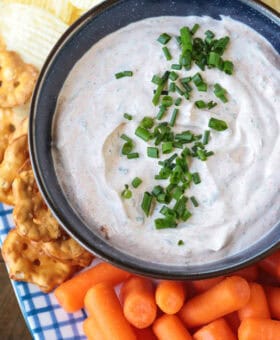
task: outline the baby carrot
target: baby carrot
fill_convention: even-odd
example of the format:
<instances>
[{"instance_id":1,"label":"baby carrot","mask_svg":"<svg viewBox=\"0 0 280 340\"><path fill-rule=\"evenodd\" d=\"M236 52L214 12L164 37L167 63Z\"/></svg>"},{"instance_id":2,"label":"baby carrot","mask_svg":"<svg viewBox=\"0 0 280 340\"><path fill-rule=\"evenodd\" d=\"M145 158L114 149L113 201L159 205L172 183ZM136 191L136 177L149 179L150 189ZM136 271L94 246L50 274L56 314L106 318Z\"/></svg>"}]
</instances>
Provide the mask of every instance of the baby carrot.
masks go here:
<instances>
[{"instance_id":1,"label":"baby carrot","mask_svg":"<svg viewBox=\"0 0 280 340\"><path fill-rule=\"evenodd\" d=\"M246 267L237 271L231 274L236 276L240 276L242 277L248 281L255 281L258 279L259 275L259 270L257 265L253 265Z\"/></svg>"},{"instance_id":2,"label":"baby carrot","mask_svg":"<svg viewBox=\"0 0 280 340\"><path fill-rule=\"evenodd\" d=\"M209 278L211 279L195 280L191 281L192 285L196 292L197 293L201 293L209 289L214 286L220 282L224 279L224 276L218 276L220 277Z\"/></svg>"},{"instance_id":3,"label":"baby carrot","mask_svg":"<svg viewBox=\"0 0 280 340\"><path fill-rule=\"evenodd\" d=\"M88 340L105 340L104 334L103 333L99 326L94 318L90 317L91 318L87 318L83 323L83 330Z\"/></svg>"},{"instance_id":4,"label":"baby carrot","mask_svg":"<svg viewBox=\"0 0 280 340\"><path fill-rule=\"evenodd\" d=\"M155 295L156 303L163 312L167 314L174 314L178 312L182 307L184 303L186 295L186 290L182 282L174 281L161 281L157 286Z\"/></svg>"},{"instance_id":5,"label":"baby carrot","mask_svg":"<svg viewBox=\"0 0 280 340\"><path fill-rule=\"evenodd\" d=\"M172 339L181 340L191 340L192 338L190 334L181 321L176 315L171 315L165 314L156 320L153 325L153 330L155 334L159 340L168 340Z\"/></svg>"},{"instance_id":6,"label":"baby carrot","mask_svg":"<svg viewBox=\"0 0 280 340\"><path fill-rule=\"evenodd\" d=\"M135 335L136 333L137 340L157 340L157 339L151 327L147 328L141 329L136 328L133 328Z\"/></svg>"},{"instance_id":7,"label":"baby carrot","mask_svg":"<svg viewBox=\"0 0 280 340\"><path fill-rule=\"evenodd\" d=\"M280 340L280 321L270 320L272 319L253 318L249 318L243 320L238 330L238 339L241 340Z\"/></svg>"},{"instance_id":8,"label":"baby carrot","mask_svg":"<svg viewBox=\"0 0 280 340\"><path fill-rule=\"evenodd\" d=\"M67 312L74 312L80 309L84 306L84 298L89 288L96 284L100 282L107 282L113 285L117 285L129 277L130 274L107 263L103 262L75 276L69 280L63 283L57 288L55 289L54 293L59 303L64 309Z\"/></svg>"},{"instance_id":9,"label":"baby carrot","mask_svg":"<svg viewBox=\"0 0 280 340\"><path fill-rule=\"evenodd\" d=\"M193 327L203 325L234 311L239 309L246 305L250 297L250 288L246 280L237 276L232 276L225 279L207 291L194 297L185 303L179 314L188 327Z\"/></svg>"},{"instance_id":10,"label":"baby carrot","mask_svg":"<svg viewBox=\"0 0 280 340\"><path fill-rule=\"evenodd\" d=\"M280 281L280 250L279 250L274 253L261 261L258 264L262 269L271 275L276 278Z\"/></svg>"},{"instance_id":11,"label":"baby carrot","mask_svg":"<svg viewBox=\"0 0 280 340\"><path fill-rule=\"evenodd\" d=\"M266 286L265 289L266 294L268 303L270 310L272 318L274 318L280 320L280 287L278 287Z\"/></svg>"},{"instance_id":12,"label":"baby carrot","mask_svg":"<svg viewBox=\"0 0 280 340\"><path fill-rule=\"evenodd\" d=\"M266 296L263 288L260 284L256 283L249 283L249 284L251 291L250 298L247 304L238 311L239 318L241 321L247 318L270 318L270 313L268 305Z\"/></svg>"},{"instance_id":13,"label":"baby carrot","mask_svg":"<svg viewBox=\"0 0 280 340\"><path fill-rule=\"evenodd\" d=\"M94 318L99 326L106 340L136 340L136 336L133 331L131 327L125 318L123 314L122 308L115 292L113 286L107 283L98 283L88 290L85 299L85 306L89 313L90 317Z\"/></svg>"},{"instance_id":14,"label":"baby carrot","mask_svg":"<svg viewBox=\"0 0 280 340\"><path fill-rule=\"evenodd\" d=\"M154 289L152 281L144 278L138 277L132 277L122 284L120 294L121 300L123 304L123 308L125 317L134 327L142 329L151 326L156 317L157 309L154 294Z\"/></svg>"},{"instance_id":15,"label":"baby carrot","mask_svg":"<svg viewBox=\"0 0 280 340\"><path fill-rule=\"evenodd\" d=\"M223 318L221 318L214 321L203 327L193 334L193 339L196 340L207 340L211 339L216 340L237 340L237 338L227 323Z\"/></svg>"}]
</instances>

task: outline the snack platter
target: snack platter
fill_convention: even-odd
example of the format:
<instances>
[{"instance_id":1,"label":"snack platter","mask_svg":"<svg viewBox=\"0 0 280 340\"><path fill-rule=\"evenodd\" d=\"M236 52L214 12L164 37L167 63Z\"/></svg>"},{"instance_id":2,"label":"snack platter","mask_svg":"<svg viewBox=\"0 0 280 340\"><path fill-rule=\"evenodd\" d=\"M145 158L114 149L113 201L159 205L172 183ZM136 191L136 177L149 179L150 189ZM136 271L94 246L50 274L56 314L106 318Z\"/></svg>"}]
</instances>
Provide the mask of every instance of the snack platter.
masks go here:
<instances>
[{"instance_id":1,"label":"snack platter","mask_svg":"<svg viewBox=\"0 0 280 340\"><path fill-rule=\"evenodd\" d=\"M84 309L74 314L69 314L62 310L52 293L46 294L42 292L34 285L23 282L16 282L12 280L11 282L21 309L23 315L27 325L34 339L69 339L86 339L82 331L82 323L86 316ZM0 244L1 246L9 231L13 227L12 212L12 208L6 205L0 204Z\"/></svg>"}]
</instances>

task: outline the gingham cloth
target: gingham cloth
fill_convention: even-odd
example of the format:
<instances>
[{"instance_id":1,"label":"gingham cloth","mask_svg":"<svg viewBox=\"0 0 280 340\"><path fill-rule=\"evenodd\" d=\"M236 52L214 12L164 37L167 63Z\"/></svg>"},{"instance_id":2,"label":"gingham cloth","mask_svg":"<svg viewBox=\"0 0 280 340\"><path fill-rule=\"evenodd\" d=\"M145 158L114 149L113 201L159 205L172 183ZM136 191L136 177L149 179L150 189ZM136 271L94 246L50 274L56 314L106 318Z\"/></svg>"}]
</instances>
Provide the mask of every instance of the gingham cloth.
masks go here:
<instances>
[{"instance_id":1,"label":"gingham cloth","mask_svg":"<svg viewBox=\"0 0 280 340\"><path fill-rule=\"evenodd\" d=\"M35 285L11 281L21 310L31 334L35 340L75 340L86 339L82 330L82 321L86 318L86 314L84 310L71 314L66 313L58 304L53 294L54 293L46 294L41 292ZM0 240L1 246L10 229L14 227L12 216L12 208L0 203Z\"/></svg>"}]
</instances>

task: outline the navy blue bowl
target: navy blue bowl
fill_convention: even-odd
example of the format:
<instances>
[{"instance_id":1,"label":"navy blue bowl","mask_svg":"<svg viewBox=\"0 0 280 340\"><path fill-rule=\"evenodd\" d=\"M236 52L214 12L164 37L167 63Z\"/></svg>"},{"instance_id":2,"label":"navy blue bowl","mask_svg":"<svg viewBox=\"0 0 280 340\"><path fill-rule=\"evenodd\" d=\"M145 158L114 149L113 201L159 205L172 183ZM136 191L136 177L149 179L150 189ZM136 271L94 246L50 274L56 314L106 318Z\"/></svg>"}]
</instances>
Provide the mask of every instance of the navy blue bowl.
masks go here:
<instances>
[{"instance_id":1,"label":"navy blue bowl","mask_svg":"<svg viewBox=\"0 0 280 340\"><path fill-rule=\"evenodd\" d=\"M59 185L54 168L51 152L51 128L58 95L68 74L77 61L97 42L105 36L133 22L149 17L169 15L185 16L192 15L207 15L217 19L222 15L230 16L252 27L272 43L276 50L280 53L280 18L278 14L258 2L250 0L173 0L109 0L88 12L70 27L58 42L50 54L41 72L34 94L32 102L29 131L29 143L33 169L41 192L50 208L63 227L79 242L88 250L115 265L140 274L159 278L174 279L189 279L206 278L231 272L262 258L280 245L280 223L275 226L265 237L247 249L235 255L221 259L215 262L198 265L190 265L174 266L148 262L127 254L115 248L97 234L90 230L68 203Z\"/></svg>"}]
</instances>

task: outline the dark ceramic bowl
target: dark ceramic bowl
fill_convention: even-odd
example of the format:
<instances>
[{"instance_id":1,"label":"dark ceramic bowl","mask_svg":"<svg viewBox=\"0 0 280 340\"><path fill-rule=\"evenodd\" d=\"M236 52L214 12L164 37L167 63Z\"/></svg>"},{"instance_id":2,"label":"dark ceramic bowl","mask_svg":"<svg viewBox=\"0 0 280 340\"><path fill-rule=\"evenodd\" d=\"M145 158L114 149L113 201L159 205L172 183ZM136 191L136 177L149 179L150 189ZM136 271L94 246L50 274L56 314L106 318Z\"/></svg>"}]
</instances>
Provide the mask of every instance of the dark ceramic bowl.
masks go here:
<instances>
[{"instance_id":1,"label":"dark ceramic bowl","mask_svg":"<svg viewBox=\"0 0 280 340\"><path fill-rule=\"evenodd\" d=\"M276 50L280 53L280 17L274 12L257 2L250 0L154 0L109 0L88 12L69 28L56 45L49 56L41 72L33 97L31 111L29 133L29 139L32 164L39 187L48 205L63 227L79 242L86 248L93 253L115 265L140 274L159 278L176 279L188 279L205 278L227 273L252 263L260 259L280 245L280 223L276 225L265 237L247 249L235 255L223 258L218 261L200 265L188 265L176 266L159 264L145 261L125 253L115 248L97 234L89 230L77 213L75 213L67 201L59 185L54 168L51 152L51 128L58 95L68 74L77 61L97 42L105 36L128 24L148 17L170 15L184 16L193 15L207 15L218 19L220 15L227 15L252 27L272 43Z\"/></svg>"}]
</instances>

